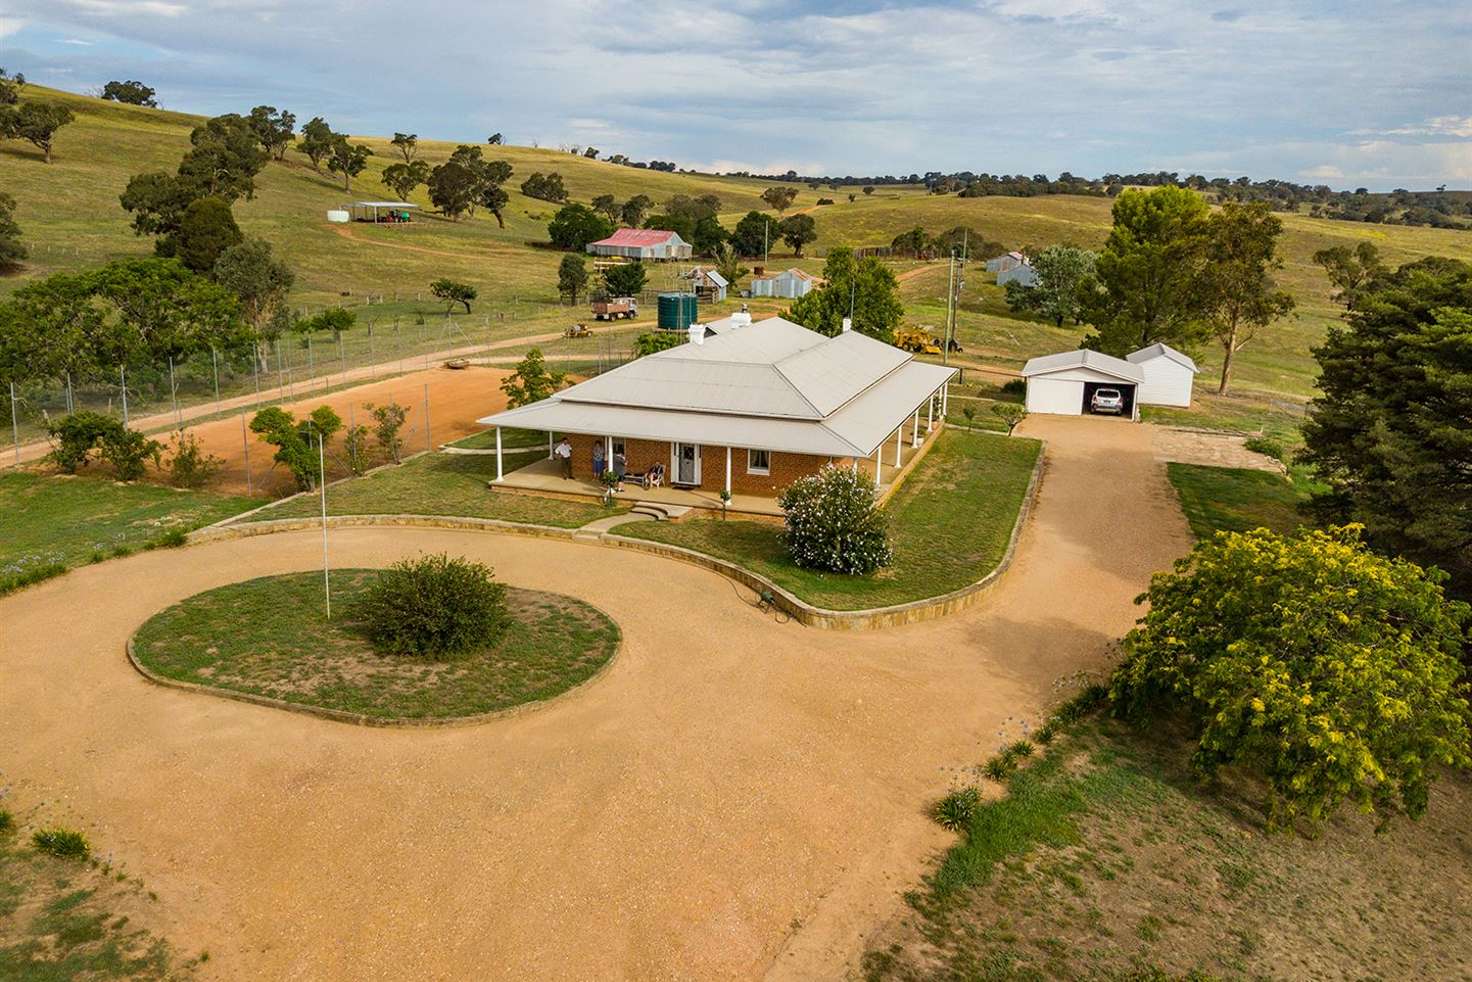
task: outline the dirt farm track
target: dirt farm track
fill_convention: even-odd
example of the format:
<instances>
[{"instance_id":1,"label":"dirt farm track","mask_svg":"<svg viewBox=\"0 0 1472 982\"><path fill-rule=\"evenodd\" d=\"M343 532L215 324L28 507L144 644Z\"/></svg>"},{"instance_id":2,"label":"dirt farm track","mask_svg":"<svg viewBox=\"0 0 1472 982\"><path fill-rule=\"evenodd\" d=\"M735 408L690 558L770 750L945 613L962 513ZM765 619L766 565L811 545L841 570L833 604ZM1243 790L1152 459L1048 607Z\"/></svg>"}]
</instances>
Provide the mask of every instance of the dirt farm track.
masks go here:
<instances>
[{"instance_id":1,"label":"dirt farm track","mask_svg":"<svg viewBox=\"0 0 1472 982\"><path fill-rule=\"evenodd\" d=\"M1190 541L1146 428L1100 419L1031 418L1024 431L1049 441L1042 492L1013 567L980 605L955 617L891 631L840 635L775 622L716 574L652 556L573 543L496 534L403 529L341 529L332 535L334 565L377 565L420 551L447 551L490 562L507 583L574 594L604 609L621 625L626 643L608 672L590 686L546 708L476 727L435 731L366 729L148 684L128 666L123 643L159 609L204 589L269 573L311 569L321 560L319 532L285 533L150 553L83 568L0 601L0 786L10 785L14 802L76 825L158 895L159 929L186 954L209 950L205 976L231 979L842 978L947 837L922 811L961 768L986 758L1009 719L1036 718L1062 674L1104 666L1108 643L1132 622L1131 598Z\"/></svg>"}]
</instances>

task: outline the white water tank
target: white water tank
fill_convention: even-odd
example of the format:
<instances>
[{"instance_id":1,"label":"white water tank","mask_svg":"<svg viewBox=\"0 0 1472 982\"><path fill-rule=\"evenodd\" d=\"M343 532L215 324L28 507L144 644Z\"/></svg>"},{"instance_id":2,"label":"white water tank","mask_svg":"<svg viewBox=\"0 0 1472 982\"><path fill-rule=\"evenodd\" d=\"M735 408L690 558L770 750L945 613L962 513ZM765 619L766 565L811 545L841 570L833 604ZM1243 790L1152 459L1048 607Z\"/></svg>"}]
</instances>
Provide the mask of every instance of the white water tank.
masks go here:
<instances>
[{"instance_id":1,"label":"white water tank","mask_svg":"<svg viewBox=\"0 0 1472 982\"><path fill-rule=\"evenodd\" d=\"M331 223L348 223L350 220L350 214L348 210L335 209L326 211L327 221Z\"/></svg>"}]
</instances>

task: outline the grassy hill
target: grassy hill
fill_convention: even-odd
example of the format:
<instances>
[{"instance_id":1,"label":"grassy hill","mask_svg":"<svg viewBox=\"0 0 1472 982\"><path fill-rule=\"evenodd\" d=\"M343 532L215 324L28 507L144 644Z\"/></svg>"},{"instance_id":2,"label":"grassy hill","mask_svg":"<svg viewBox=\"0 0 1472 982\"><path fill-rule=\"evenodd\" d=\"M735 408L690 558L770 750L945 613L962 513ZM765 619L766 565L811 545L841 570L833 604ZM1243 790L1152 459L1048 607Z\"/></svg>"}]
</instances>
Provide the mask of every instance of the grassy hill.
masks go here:
<instances>
[{"instance_id":1,"label":"grassy hill","mask_svg":"<svg viewBox=\"0 0 1472 982\"><path fill-rule=\"evenodd\" d=\"M255 198L234 208L245 233L268 239L298 272L296 300L303 305L360 304L366 295L387 297L386 315L423 309L415 300L437 276L452 276L476 284L483 298L475 313L531 328L567 320L568 309L556 307L555 272L560 253L537 245L556 206L521 195L516 186L533 171L559 171L574 201L609 193L622 200L643 192L661 203L676 194L717 194L727 228L759 201L768 181L646 171L537 148L498 146L493 154L514 164L505 230L485 213L459 223L426 214L409 226L329 225L323 212L351 200L387 196L378 177L398 156L385 137L354 137L375 149L369 167L345 192L339 178L314 172L298 152L262 170ZM28 277L151 252L151 240L134 236L117 199L132 174L153 169L172 170L187 147L189 130L204 117L128 106L32 86L29 97L62 100L78 115L58 136L54 163L47 168L28 144L0 142L0 185L14 195L32 262L21 275L0 280L0 295ZM1067 242L1097 248L1109 232L1110 200L1067 195L1031 198L932 196L917 188L887 187L849 203L848 192L801 188L793 208L814 215L820 236L800 261L775 242L771 265L820 268L822 255L834 245L887 245L897 233L920 225L933 232L963 224L1014 247ZM1241 352L1237 379L1243 390L1300 400L1311 394L1315 368L1309 349L1338 316L1325 277L1310 259L1316 249L1371 240L1393 264L1436 253L1472 261L1472 232L1345 222L1286 214L1284 282L1299 300L1298 315ZM967 273L958 330L969 357L1018 366L1030 355L1077 345L1081 331L1012 318L990 276L974 265ZM945 265L915 270L903 264L907 320L938 328L944 321ZM455 144L425 141L419 154L433 164L447 158ZM1220 360L1216 350L1199 350L1205 390ZM672 286L673 267L659 267L652 286ZM819 197L832 197L836 204L817 206ZM423 187L414 200L428 207Z\"/></svg>"}]
</instances>

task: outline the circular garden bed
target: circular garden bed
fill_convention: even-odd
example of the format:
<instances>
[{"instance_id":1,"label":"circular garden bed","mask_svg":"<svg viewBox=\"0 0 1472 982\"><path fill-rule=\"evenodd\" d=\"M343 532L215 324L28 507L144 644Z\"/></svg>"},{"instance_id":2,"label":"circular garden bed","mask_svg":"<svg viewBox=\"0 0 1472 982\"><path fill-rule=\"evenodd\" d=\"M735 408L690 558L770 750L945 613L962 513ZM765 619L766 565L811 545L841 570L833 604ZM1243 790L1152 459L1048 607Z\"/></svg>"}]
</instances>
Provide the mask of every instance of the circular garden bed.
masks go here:
<instances>
[{"instance_id":1,"label":"circular garden bed","mask_svg":"<svg viewBox=\"0 0 1472 982\"><path fill-rule=\"evenodd\" d=\"M505 595L508 625L492 646L443 661L380 653L370 644L363 624L355 620L355 603L379 574L375 569L344 569L331 572L333 619L324 614L322 573L297 573L259 578L200 593L155 615L132 637L132 657L148 675L257 699L283 702L369 722L408 720L431 722L478 716L552 698L592 678L610 661L620 642L620 630L606 614L589 604L563 595L508 587Z\"/></svg>"}]
</instances>

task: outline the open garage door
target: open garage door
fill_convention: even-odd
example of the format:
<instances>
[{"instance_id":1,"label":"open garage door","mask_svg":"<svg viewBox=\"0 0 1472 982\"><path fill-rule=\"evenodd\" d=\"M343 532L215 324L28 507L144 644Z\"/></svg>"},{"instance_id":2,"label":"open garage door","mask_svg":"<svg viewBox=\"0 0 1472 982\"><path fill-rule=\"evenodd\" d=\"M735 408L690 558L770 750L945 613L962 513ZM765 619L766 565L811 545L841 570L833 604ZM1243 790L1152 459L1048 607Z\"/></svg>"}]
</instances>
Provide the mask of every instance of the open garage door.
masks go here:
<instances>
[{"instance_id":1,"label":"open garage door","mask_svg":"<svg viewBox=\"0 0 1472 982\"><path fill-rule=\"evenodd\" d=\"M1134 383L1122 382L1085 382L1083 386L1082 413L1086 414L1117 416L1124 419L1134 419L1137 387ZM1095 394L1101 391L1107 393L1114 392L1119 394L1121 403L1117 409L1103 407L1095 409Z\"/></svg>"}]
</instances>

